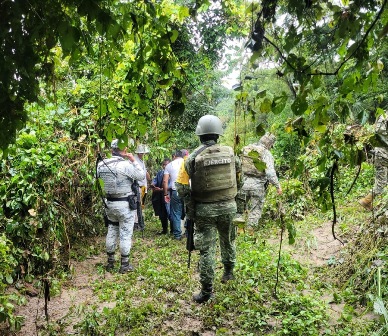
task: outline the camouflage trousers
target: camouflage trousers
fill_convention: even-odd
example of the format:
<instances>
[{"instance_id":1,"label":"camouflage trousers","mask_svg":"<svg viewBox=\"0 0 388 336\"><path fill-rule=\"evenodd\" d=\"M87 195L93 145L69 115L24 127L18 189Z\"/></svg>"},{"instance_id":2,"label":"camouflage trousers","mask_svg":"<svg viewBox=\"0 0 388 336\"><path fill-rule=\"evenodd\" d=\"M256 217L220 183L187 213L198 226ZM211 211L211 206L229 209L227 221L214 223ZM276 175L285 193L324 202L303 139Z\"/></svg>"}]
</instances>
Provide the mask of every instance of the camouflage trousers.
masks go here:
<instances>
[{"instance_id":1,"label":"camouflage trousers","mask_svg":"<svg viewBox=\"0 0 388 336\"><path fill-rule=\"evenodd\" d=\"M379 195L383 193L384 188L387 186L388 180L388 160L387 151L384 149L377 149L375 155L374 163L375 167L375 181L374 185L373 192L375 195ZM383 153L380 152L383 151Z\"/></svg>"},{"instance_id":2,"label":"camouflage trousers","mask_svg":"<svg viewBox=\"0 0 388 336\"><path fill-rule=\"evenodd\" d=\"M244 183L236 198L237 206L237 211L239 215L246 219L247 226L252 228L256 228L258 226L258 222L261 217L266 193L265 187L266 179L262 178L253 177L246 176L244 179Z\"/></svg>"},{"instance_id":3,"label":"camouflage trousers","mask_svg":"<svg viewBox=\"0 0 388 336\"><path fill-rule=\"evenodd\" d=\"M194 244L196 249L200 251L200 260L199 264L200 276L200 281L202 285L213 284L214 278L216 258L216 252L217 232L218 232L221 254L221 260L224 266L229 266L233 268L236 261L236 250L235 246L236 230L233 220L235 213L230 213L212 217L196 217L195 221L194 236Z\"/></svg>"},{"instance_id":4,"label":"camouflage trousers","mask_svg":"<svg viewBox=\"0 0 388 336\"><path fill-rule=\"evenodd\" d=\"M111 202L107 201L107 205L106 214L108 218L111 222L118 222L120 225L108 225L108 232L106 238L106 252L110 254L110 253L114 253L117 245L117 241L119 241L120 252L122 256L128 256L132 245L132 237L134 225L134 221L136 210L130 210L129 205L127 201Z\"/></svg>"}]
</instances>

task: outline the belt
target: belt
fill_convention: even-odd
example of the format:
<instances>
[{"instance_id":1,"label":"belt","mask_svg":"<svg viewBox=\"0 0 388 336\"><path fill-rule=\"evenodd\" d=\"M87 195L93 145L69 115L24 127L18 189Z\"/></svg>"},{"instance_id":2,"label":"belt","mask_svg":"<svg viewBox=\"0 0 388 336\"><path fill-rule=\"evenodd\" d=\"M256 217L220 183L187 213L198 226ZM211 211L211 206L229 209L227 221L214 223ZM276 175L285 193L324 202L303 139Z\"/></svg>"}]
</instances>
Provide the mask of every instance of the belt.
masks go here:
<instances>
[{"instance_id":1,"label":"belt","mask_svg":"<svg viewBox=\"0 0 388 336\"><path fill-rule=\"evenodd\" d=\"M107 197L107 201L115 202L118 201L128 201L128 196L126 197L117 198L111 197Z\"/></svg>"}]
</instances>

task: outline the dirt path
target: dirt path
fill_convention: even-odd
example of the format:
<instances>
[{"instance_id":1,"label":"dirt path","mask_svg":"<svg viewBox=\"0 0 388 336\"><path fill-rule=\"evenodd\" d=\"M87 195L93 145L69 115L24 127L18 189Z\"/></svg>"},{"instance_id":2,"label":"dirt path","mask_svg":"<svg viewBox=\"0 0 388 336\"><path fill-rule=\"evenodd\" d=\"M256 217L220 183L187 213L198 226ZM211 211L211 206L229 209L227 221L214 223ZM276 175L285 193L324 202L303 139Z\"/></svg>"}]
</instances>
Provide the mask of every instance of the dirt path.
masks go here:
<instances>
[{"instance_id":1,"label":"dirt path","mask_svg":"<svg viewBox=\"0 0 388 336\"><path fill-rule=\"evenodd\" d=\"M333 238L332 229L332 221L327 221L310 231L309 234L303 237L297 238L295 245L283 244L284 248L291 256L302 264L311 268L322 267L332 264L341 260L341 252L345 246L338 240ZM341 317L345 304L333 302L333 296L331 292L323 295L322 299L327 302L329 309L328 313L330 317L329 324L335 324L337 320Z\"/></svg>"},{"instance_id":2,"label":"dirt path","mask_svg":"<svg viewBox=\"0 0 388 336\"><path fill-rule=\"evenodd\" d=\"M66 335L70 335L74 333L72 325L77 324L80 314L76 314L79 307L95 304L98 302L92 291L91 283L101 277L96 273L97 265L105 262L105 256L101 255L99 256L91 257L81 262L73 262L74 270L74 276L69 280L65 282L61 289L60 295L52 297L48 303L48 317L53 329L58 329L58 326L62 325ZM45 316L45 303L41 295L28 298L27 305L19 307L17 314L24 317L24 325L20 331L11 335L19 336L38 335L41 329L46 329L48 325ZM106 273L104 277L111 277L110 273ZM71 325L67 325L69 320L72 321Z\"/></svg>"},{"instance_id":3,"label":"dirt path","mask_svg":"<svg viewBox=\"0 0 388 336\"><path fill-rule=\"evenodd\" d=\"M97 280L108 279L114 277L109 273L95 271L105 263L105 254L101 253L100 255L91 257L81 262L73 262L74 270L73 277L62 286L60 295L54 297L48 302L49 324L46 320L44 310L44 300L39 296L27 298L27 304L18 308L17 314L24 316L25 320L22 328L19 332L4 334L18 336L40 335L44 329L48 329L59 332L63 335L77 334L73 327L83 319L82 308L96 304L97 310L107 307L114 308L115 302L100 302L93 292L91 284ZM303 265L311 269L324 266L332 261L340 259L343 246L339 241L333 238L331 230L331 222L326 222L312 230L304 237L299 237L295 245L290 245L284 241L283 250L289 253ZM341 315L344 305L332 302L333 296L329 293L322 298L327 301L329 307L330 323L335 323ZM200 330L202 322L197 320L178 321L180 331L186 324L189 331ZM166 322L162 329L166 330L171 329L169 323L173 322ZM269 239L268 243L278 245L280 241ZM206 335L214 335L214 333L206 333ZM148 243L153 243L150 238ZM191 309L188 304L186 309Z\"/></svg>"},{"instance_id":4,"label":"dirt path","mask_svg":"<svg viewBox=\"0 0 388 336\"><path fill-rule=\"evenodd\" d=\"M344 247L339 240L334 239L332 232L332 222L328 221L313 229L309 234L304 237L297 237L295 245L290 245L286 243L283 245L284 249L292 255L296 260L305 265L309 265L313 267L319 267L327 265L336 260L340 259L340 252Z\"/></svg>"}]
</instances>

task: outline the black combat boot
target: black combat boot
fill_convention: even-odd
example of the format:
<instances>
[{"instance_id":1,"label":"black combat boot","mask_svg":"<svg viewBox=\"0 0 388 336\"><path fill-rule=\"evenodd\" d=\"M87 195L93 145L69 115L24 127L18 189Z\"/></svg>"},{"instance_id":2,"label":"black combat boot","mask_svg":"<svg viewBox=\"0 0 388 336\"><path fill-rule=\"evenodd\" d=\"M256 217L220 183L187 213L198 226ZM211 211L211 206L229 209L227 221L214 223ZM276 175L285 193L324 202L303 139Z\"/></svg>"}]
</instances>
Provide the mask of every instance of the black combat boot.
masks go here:
<instances>
[{"instance_id":1,"label":"black combat boot","mask_svg":"<svg viewBox=\"0 0 388 336\"><path fill-rule=\"evenodd\" d=\"M213 298L214 294L213 293L213 288L212 284L202 284L202 288L200 292L198 294L194 294L193 296L193 300L196 302L201 304L202 303L206 302L212 298Z\"/></svg>"},{"instance_id":2,"label":"black combat boot","mask_svg":"<svg viewBox=\"0 0 388 336\"><path fill-rule=\"evenodd\" d=\"M112 253L107 253L108 259L106 267L105 265L105 269L108 273L109 272L114 269L115 259L115 254L114 252Z\"/></svg>"},{"instance_id":3,"label":"black combat boot","mask_svg":"<svg viewBox=\"0 0 388 336\"><path fill-rule=\"evenodd\" d=\"M121 264L119 272L123 274L124 273L126 273L130 271L133 271L133 267L129 262L129 256L123 256L122 254L121 259Z\"/></svg>"},{"instance_id":4,"label":"black combat boot","mask_svg":"<svg viewBox=\"0 0 388 336\"><path fill-rule=\"evenodd\" d=\"M230 280L234 280L235 278L233 272L234 265L230 264L224 264L224 272L221 281L223 283L225 283Z\"/></svg>"}]
</instances>

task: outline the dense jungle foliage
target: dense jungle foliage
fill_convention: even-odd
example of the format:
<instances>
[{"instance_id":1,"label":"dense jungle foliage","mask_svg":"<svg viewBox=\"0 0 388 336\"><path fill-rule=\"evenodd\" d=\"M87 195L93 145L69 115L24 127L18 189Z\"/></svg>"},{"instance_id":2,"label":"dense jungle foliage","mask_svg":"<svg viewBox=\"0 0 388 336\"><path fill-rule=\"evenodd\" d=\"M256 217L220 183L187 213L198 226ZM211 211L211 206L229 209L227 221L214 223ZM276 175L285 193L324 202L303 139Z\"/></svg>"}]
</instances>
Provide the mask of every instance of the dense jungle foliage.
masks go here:
<instances>
[{"instance_id":1,"label":"dense jungle foliage","mask_svg":"<svg viewBox=\"0 0 388 336\"><path fill-rule=\"evenodd\" d=\"M147 143L152 151L145 160L152 176L157 171L161 160L179 148L193 149L199 144L194 132L198 118L206 114L217 114L224 123L223 143L233 146L237 154L244 145L255 141L267 130L278 137L273 153L284 192L281 201L269 190L262 226L255 239L239 236L241 286L230 285L237 295L222 295L215 307L198 308L205 329L228 335L224 320L236 321L231 334L328 335L388 335L388 315L385 302L388 295L386 197L376 200L376 210L369 216L348 205L370 191L373 181L373 149L378 143L373 134L373 122L387 108L386 87L388 52L386 36L388 29L387 0L317 1L167 0L85 0L7 1L0 2L0 143L2 158L0 164L0 323L12 332L19 330L24 320L14 312L24 303L25 284L33 284L47 300L62 279L70 277L81 245L103 235L102 204L94 178L97 153L107 155L110 141L118 137L132 150L140 143ZM276 302L269 298L276 272L277 251L264 240L280 230L291 244L299 242L307 226L319 221L332 221L333 239L346 240L346 253L341 260L329 261L335 302L347 302L340 323L330 327L323 304L314 300L325 285L316 272L312 281L308 271L284 251L282 255L282 298ZM90 309L78 330L85 335L104 335L104 325L112 335L126 326L133 328L133 335L156 332L151 326L137 326L138 320L152 315L161 317L167 311L152 303L129 311L122 296L117 297L123 306L101 312ZM161 270L153 262L155 250L144 264L143 275L156 289L158 281L169 291L168 285L193 289L196 282L171 267ZM379 317L369 324L354 323L358 307L376 313ZM168 246L157 239L158 250L169 259L180 246ZM286 291L303 290L302 283L309 283L312 296L285 295ZM145 238L155 235L157 221L148 213L149 230ZM100 297L108 296L110 283L95 284ZM238 76L232 87L221 83L237 72ZM261 292L255 290L260 280L250 274L264 273ZM125 291L123 280L117 277L117 292ZM179 306L166 309L171 316L178 315ZM44 332L53 335L62 333L48 327ZM155 300L163 301L165 293L157 292ZM144 299L154 292L143 288ZM131 316L125 321L119 321L123 313ZM176 264L185 266L181 255ZM146 247L138 247L141 256Z\"/></svg>"}]
</instances>

